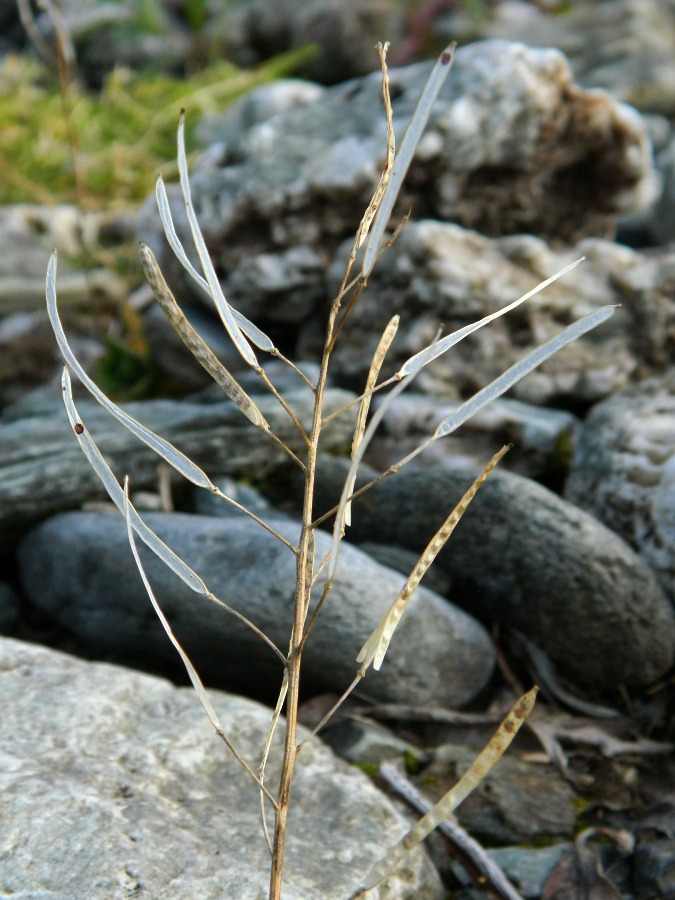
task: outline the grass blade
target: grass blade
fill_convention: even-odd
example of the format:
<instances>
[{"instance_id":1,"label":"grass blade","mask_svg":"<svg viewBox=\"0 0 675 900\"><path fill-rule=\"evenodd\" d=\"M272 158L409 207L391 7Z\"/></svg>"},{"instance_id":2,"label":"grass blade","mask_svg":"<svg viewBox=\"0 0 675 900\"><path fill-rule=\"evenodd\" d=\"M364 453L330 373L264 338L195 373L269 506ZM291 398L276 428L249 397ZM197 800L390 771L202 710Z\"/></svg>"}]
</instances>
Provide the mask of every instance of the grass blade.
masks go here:
<instances>
[{"instance_id":1,"label":"grass blade","mask_svg":"<svg viewBox=\"0 0 675 900\"><path fill-rule=\"evenodd\" d=\"M386 56L389 46L389 42L377 45L381 65L383 80L382 86L383 102L387 124L387 151L385 163L380 179L372 198L363 216L355 237L354 248L354 253L360 248L365 240L385 194L395 162L395 137L393 123L393 115L390 97L388 71L386 63Z\"/></svg>"},{"instance_id":2,"label":"grass blade","mask_svg":"<svg viewBox=\"0 0 675 900\"><path fill-rule=\"evenodd\" d=\"M101 481L112 501L121 513L125 515L125 504L123 491L114 475L82 421L74 402L70 377L67 367L64 367L62 378L62 390L67 414L82 450ZM169 568L195 592L208 596L208 591L203 581L153 532L145 524L135 510L132 514L132 522L134 529L141 538L162 560Z\"/></svg>"},{"instance_id":3,"label":"grass blade","mask_svg":"<svg viewBox=\"0 0 675 900\"><path fill-rule=\"evenodd\" d=\"M168 243L183 266L191 276L211 299L212 295L208 282L195 268L189 259L176 231L163 179L161 175L157 179L155 191L160 217ZM272 353L276 349L270 338L242 314L230 306L232 314L244 333L257 347L265 352Z\"/></svg>"},{"instance_id":4,"label":"grass blade","mask_svg":"<svg viewBox=\"0 0 675 900\"><path fill-rule=\"evenodd\" d=\"M156 182L155 193L160 217L168 243L176 256L187 271L196 282L210 297L211 293L208 283L193 265L188 256L176 231L164 182L162 175L159 175Z\"/></svg>"}]
</instances>

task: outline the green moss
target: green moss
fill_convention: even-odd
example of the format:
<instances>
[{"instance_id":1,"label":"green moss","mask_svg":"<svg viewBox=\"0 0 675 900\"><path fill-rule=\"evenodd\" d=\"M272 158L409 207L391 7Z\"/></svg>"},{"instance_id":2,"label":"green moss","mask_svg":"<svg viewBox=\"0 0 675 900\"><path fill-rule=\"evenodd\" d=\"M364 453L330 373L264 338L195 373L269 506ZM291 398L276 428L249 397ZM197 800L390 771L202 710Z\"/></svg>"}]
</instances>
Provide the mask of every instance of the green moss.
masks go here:
<instances>
[{"instance_id":1,"label":"green moss","mask_svg":"<svg viewBox=\"0 0 675 900\"><path fill-rule=\"evenodd\" d=\"M567 429L560 432L555 443L553 458L556 468L565 473L567 473L571 467L574 451L571 433Z\"/></svg>"},{"instance_id":2,"label":"green moss","mask_svg":"<svg viewBox=\"0 0 675 900\"><path fill-rule=\"evenodd\" d=\"M421 761L412 749L406 749L403 755L405 771L409 775L414 775L419 774L423 766Z\"/></svg>"},{"instance_id":3,"label":"green moss","mask_svg":"<svg viewBox=\"0 0 675 900\"><path fill-rule=\"evenodd\" d=\"M106 343L107 350L98 365L95 375L95 380L110 397L118 401L139 399L155 395L162 387L163 377L161 372L154 363L151 357L145 354L137 353L124 344L108 339Z\"/></svg>"},{"instance_id":4,"label":"green moss","mask_svg":"<svg viewBox=\"0 0 675 900\"><path fill-rule=\"evenodd\" d=\"M118 208L137 203L149 194L160 169L167 175L173 174L174 165L166 162L175 159L175 134L180 108L187 108L188 139L202 112L220 112L249 89L297 69L313 52L311 48L280 56L257 69L243 72L223 60L216 60L188 79L157 73L137 73L123 68L112 72L99 93L88 92L74 82L63 97L55 74L42 64L22 56L6 55L0 68L0 162L5 177L0 181L0 204L77 202L89 208ZM75 188L77 168L81 181L79 197Z\"/></svg>"},{"instance_id":5,"label":"green moss","mask_svg":"<svg viewBox=\"0 0 675 900\"><path fill-rule=\"evenodd\" d=\"M207 0L187 0L184 4L184 12L187 23L194 31L198 32L202 30L208 19L208 4Z\"/></svg>"},{"instance_id":6,"label":"green moss","mask_svg":"<svg viewBox=\"0 0 675 900\"><path fill-rule=\"evenodd\" d=\"M354 763L355 767L361 770L365 774L374 779L378 775L379 769L379 765L376 763Z\"/></svg>"}]
</instances>

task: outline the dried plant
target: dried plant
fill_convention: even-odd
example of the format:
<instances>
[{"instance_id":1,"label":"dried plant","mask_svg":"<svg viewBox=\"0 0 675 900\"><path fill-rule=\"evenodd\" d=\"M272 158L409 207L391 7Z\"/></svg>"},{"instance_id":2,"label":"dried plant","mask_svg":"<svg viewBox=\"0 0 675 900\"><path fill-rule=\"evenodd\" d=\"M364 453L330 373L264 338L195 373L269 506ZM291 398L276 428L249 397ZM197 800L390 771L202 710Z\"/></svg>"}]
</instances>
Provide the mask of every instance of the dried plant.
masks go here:
<instances>
[{"instance_id":1,"label":"dried plant","mask_svg":"<svg viewBox=\"0 0 675 900\"><path fill-rule=\"evenodd\" d=\"M162 177L158 179L156 193L160 215L169 245L190 275L212 300L241 358L280 402L301 436L305 454L297 456L274 434L255 402L194 331L178 306L149 247L140 245L142 267L159 304L190 351L247 419L261 432L260 440L276 441L305 476L300 537L295 546L277 533L273 527L222 493L205 472L164 439L156 435L109 400L90 379L70 349L57 312L56 255L52 255L47 274L47 309L65 363L62 385L68 417L82 449L125 519L133 553L152 603L170 639L180 655L199 698L217 733L260 789L264 811L271 809L274 819L273 835L268 838L271 856L269 898L281 897L287 823L293 780L302 744L298 740L298 708L303 652L324 602L328 604L343 537L350 523L355 499L381 480L393 474L433 442L449 434L555 352L611 316L616 308L608 305L584 317L535 350L447 416L418 448L370 483L354 492L357 473L365 452L389 405L424 367L436 361L457 342L524 302L581 261L577 260L512 303L474 323L438 339L405 362L392 378L378 383L379 370L398 327L398 316L392 319L379 342L359 404L350 465L338 505L328 514L334 518L332 547L325 559L314 560L314 530L328 517L314 518L313 499L321 433L331 417L324 416L324 399L332 350L377 261L393 242L399 229L386 236L396 198L435 99L453 64L454 44L442 53L432 71L398 153L395 146L386 62L387 45L379 45L387 126L386 161L379 184L359 226L340 289L329 310L319 376L315 384L312 426L306 431L258 363L257 352L284 359L267 336L229 304L222 292L191 202L182 113L178 129L178 169L188 222L202 272L193 267L176 231ZM83 423L72 397L70 369L108 411L190 482L243 510L287 547L296 559L295 605L287 649L278 648L252 623L213 594L204 581L147 526L131 502L128 484L119 484ZM225 733L194 666L176 639L147 579L135 544L138 537L189 587L248 624L278 655L284 676L259 767L242 758L235 745L236 738ZM497 761L534 704L535 687L518 702L466 775L370 873L357 873L356 897L382 881L405 853L418 844L482 779L490 767ZM391 607L358 654L354 680L317 729L321 728L369 669L381 667L394 632L414 591L478 490L508 448L499 450L432 538ZM284 749L279 786L274 793L266 785L265 770L272 736L279 727L284 730ZM310 618L310 600L319 572L327 573L319 599ZM369 403L375 391L389 390L368 423ZM364 249L360 270L353 272L360 249ZM283 360L306 382L305 376L288 360Z\"/></svg>"}]
</instances>

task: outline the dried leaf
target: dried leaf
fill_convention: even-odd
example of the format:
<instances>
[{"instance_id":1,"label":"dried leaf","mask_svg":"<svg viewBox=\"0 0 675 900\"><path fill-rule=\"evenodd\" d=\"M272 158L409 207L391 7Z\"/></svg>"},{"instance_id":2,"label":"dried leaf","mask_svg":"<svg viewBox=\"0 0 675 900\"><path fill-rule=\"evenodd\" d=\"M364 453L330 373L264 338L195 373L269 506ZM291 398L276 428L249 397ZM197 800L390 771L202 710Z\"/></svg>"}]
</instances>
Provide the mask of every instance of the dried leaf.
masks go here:
<instances>
[{"instance_id":1,"label":"dried leaf","mask_svg":"<svg viewBox=\"0 0 675 900\"><path fill-rule=\"evenodd\" d=\"M577 836L574 847L561 861L549 876L542 891L541 900L568 900L568 898L585 898L585 900L620 900L621 896L620 892L604 875L598 849L589 845L588 838L595 832L592 828ZM602 833L611 836L608 829L602 829Z\"/></svg>"},{"instance_id":2,"label":"dried leaf","mask_svg":"<svg viewBox=\"0 0 675 900\"><path fill-rule=\"evenodd\" d=\"M453 851L468 869L480 878L481 882L487 882L501 900L524 900L508 879L498 864L488 855L484 849L461 825L447 817L438 826L438 830L451 844ZM380 777L422 815L428 813L433 806L401 772L390 761L380 764L379 771Z\"/></svg>"},{"instance_id":3,"label":"dried leaf","mask_svg":"<svg viewBox=\"0 0 675 900\"><path fill-rule=\"evenodd\" d=\"M343 535L344 510L351 493L349 486L353 484L364 453L373 437L386 412L393 401L410 383L413 376L409 376L401 381L390 391L373 416L364 434L361 442L348 471L337 510L333 530L333 537L328 568L328 582L332 581L337 567L339 555L339 543Z\"/></svg>"},{"instance_id":4,"label":"dried leaf","mask_svg":"<svg viewBox=\"0 0 675 900\"><path fill-rule=\"evenodd\" d=\"M596 718L610 719L617 718L620 714L617 710L584 700L574 695L560 684L556 675L554 667L547 654L538 646L517 629L513 629L513 633L516 643L521 646L527 657L533 676L544 692L548 694L562 704L577 712Z\"/></svg>"},{"instance_id":5,"label":"dried leaf","mask_svg":"<svg viewBox=\"0 0 675 900\"><path fill-rule=\"evenodd\" d=\"M460 804L483 780L500 759L531 712L535 704L538 687L535 686L519 699L504 719L487 745L453 788L434 806L433 810L411 829L402 842L407 850L413 849L435 828L437 823L451 814Z\"/></svg>"},{"instance_id":6,"label":"dried leaf","mask_svg":"<svg viewBox=\"0 0 675 900\"><path fill-rule=\"evenodd\" d=\"M387 125L387 154L385 164L379 182L372 198L363 216L356 235L354 245L354 251L359 249L367 236L385 192L395 160L395 137L393 125L393 116L390 97L388 72L386 64L386 56L389 46L389 42L377 45L381 64L383 79L382 89Z\"/></svg>"}]
</instances>

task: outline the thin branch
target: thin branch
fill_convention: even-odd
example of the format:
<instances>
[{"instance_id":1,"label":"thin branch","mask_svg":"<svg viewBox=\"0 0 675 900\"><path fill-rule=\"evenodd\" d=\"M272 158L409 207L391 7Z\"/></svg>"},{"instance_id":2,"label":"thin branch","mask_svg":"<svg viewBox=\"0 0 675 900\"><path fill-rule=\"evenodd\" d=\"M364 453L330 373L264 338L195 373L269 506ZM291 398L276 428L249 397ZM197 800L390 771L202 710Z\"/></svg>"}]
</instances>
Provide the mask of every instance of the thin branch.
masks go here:
<instances>
[{"instance_id":1,"label":"thin branch","mask_svg":"<svg viewBox=\"0 0 675 900\"><path fill-rule=\"evenodd\" d=\"M283 654L270 639L250 620L237 610L225 603L208 589L201 577L189 566L149 528L133 506L125 499L123 491L114 475L87 429L75 406L68 368L64 367L62 378L62 392L68 417L81 449L101 481L111 499L121 513L125 516L129 507L133 529L155 555L192 590L220 607L243 623L265 642L285 666L287 661Z\"/></svg>"},{"instance_id":2,"label":"thin branch","mask_svg":"<svg viewBox=\"0 0 675 900\"><path fill-rule=\"evenodd\" d=\"M288 685L288 673L285 669L280 690L269 730L266 739L258 770L261 784L265 782L265 771L273 738L279 721L287 693ZM271 855L273 855L273 847L267 823L263 791L260 792L261 820L264 834L267 845Z\"/></svg>"},{"instance_id":3,"label":"thin branch","mask_svg":"<svg viewBox=\"0 0 675 900\"><path fill-rule=\"evenodd\" d=\"M289 541L268 523L248 508L216 488L215 495L229 504L255 522L285 546L295 555L297 555L297 548Z\"/></svg>"},{"instance_id":4,"label":"thin branch","mask_svg":"<svg viewBox=\"0 0 675 900\"><path fill-rule=\"evenodd\" d=\"M493 861L480 844L471 837L457 822L448 817L438 825L438 829L449 842L453 852L462 863L476 878L486 882L504 900L523 900L522 896L513 886L499 865ZM415 809L422 814L427 814L432 809L432 805L400 771L393 763L385 762L380 765L379 774L383 780Z\"/></svg>"},{"instance_id":5,"label":"thin branch","mask_svg":"<svg viewBox=\"0 0 675 900\"><path fill-rule=\"evenodd\" d=\"M470 767L453 787L407 833L373 868L358 890L351 896L350 900L360 897L385 880L397 864L443 821L448 818L453 811L485 778L504 753L532 710L535 702L538 689L536 686L520 698L500 725L490 741L477 757Z\"/></svg>"},{"instance_id":6,"label":"thin branch","mask_svg":"<svg viewBox=\"0 0 675 900\"><path fill-rule=\"evenodd\" d=\"M318 724L304 740L299 745L297 750L298 756L306 744L321 730L339 709L365 675L365 670L361 669L356 675L352 682Z\"/></svg>"},{"instance_id":7,"label":"thin branch","mask_svg":"<svg viewBox=\"0 0 675 900\"><path fill-rule=\"evenodd\" d=\"M125 516L128 538L136 564L151 602L160 621L169 639L179 653L200 702L217 734L224 742L237 761L254 781L270 802L276 808L276 801L246 761L227 737L223 727L209 699L203 684L197 672L174 633L168 621L160 608L146 574L137 549L131 517L131 504L129 498L129 480L127 476L124 488Z\"/></svg>"}]
</instances>

